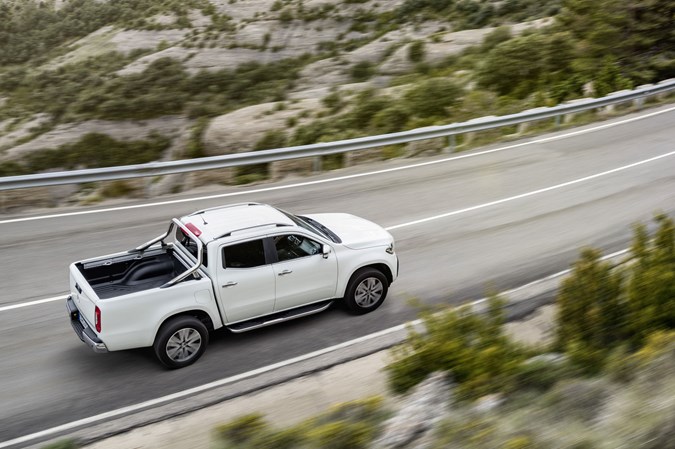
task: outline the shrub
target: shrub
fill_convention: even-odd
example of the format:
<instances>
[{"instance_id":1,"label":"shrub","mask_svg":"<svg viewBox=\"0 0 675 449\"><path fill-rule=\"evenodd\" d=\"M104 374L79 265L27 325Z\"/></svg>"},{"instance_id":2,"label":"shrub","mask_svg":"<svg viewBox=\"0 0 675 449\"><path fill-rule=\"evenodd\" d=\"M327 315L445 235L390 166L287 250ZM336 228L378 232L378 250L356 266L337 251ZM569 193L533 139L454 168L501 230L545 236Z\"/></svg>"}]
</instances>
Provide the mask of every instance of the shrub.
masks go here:
<instances>
[{"instance_id":1,"label":"shrub","mask_svg":"<svg viewBox=\"0 0 675 449\"><path fill-rule=\"evenodd\" d=\"M435 117L447 117L449 114L449 108L457 104L462 94L462 89L453 82L443 78L433 78L414 85L404 96L404 103L408 108L412 114L422 118Z\"/></svg>"},{"instance_id":2,"label":"shrub","mask_svg":"<svg viewBox=\"0 0 675 449\"><path fill-rule=\"evenodd\" d=\"M87 133L76 142L62 145L55 149L45 149L32 152L23 159L28 172L37 172L56 167L67 169L73 169L83 167L92 168L136 164L157 160L170 144L170 139L152 132L145 140L123 141L118 141L107 135L96 133Z\"/></svg>"},{"instance_id":3,"label":"shrub","mask_svg":"<svg viewBox=\"0 0 675 449\"><path fill-rule=\"evenodd\" d=\"M367 423L376 426L378 422L384 419L384 413L382 408L383 402L382 398L378 396L374 396L368 398L337 404L316 419L317 423L326 423L336 421L347 421Z\"/></svg>"},{"instance_id":4,"label":"shrub","mask_svg":"<svg viewBox=\"0 0 675 449\"><path fill-rule=\"evenodd\" d=\"M364 130L369 128L371 122L379 112L391 106L393 102L390 98L376 94L374 90L365 90L358 95L354 101L354 105L351 111L343 117L345 121L339 125L343 128L360 129Z\"/></svg>"},{"instance_id":5,"label":"shrub","mask_svg":"<svg viewBox=\"0 0 675 449\"><path fill-rule=\"evenodd\" d=\"M529 361L520 364L514 371L511 388L518 390L531 390L543 392L548 390L561 380L573 377L578 373L566 362L553 362L541 360Z\"/></svg>"},{"instance_id":6,"label":"shrub","mask_svg":"<svg viewBox=\"0 0 675 449\"><path fill-rule=\"evenodd\" d=\"M375 113L370 122L371 125L376 132L389 133L403 130L410 117L409 113L402 105L392 105Z\"/></svg>"},{"instance_id":7,"label":"shrub","mask_svg":"<svg viewBox=\"0 0 675 449\"><path fill-rule=\"evenodd\" d=\"M79 446L73 440L69 439L66 439L58 441L48 444L42 447L42 449L77 449Z\"/></svg>"},{"instance_id":8,"label":"shrub","mask_svg":"<svg viewBox=\"0 0 675 449\"><path fill-rule=\"evenodd\" d=\"M322 104L327 108L333 113L337 112L345 106L345 102L342 100L341 93L337 90L333 90L330 94L326 96L321 99Z\"/></svg>"},{"instance_id":9,"label":"shrub","mask_svg":"<svg viewBox=\"0 0 675 449\"><path fill-rule=\"evenodd\" d=\"M642 344L647 335L659 330L675 329L675 227L672 219L660 213L655 219L658 227L651 241L644 225L636 225L632 253L636 263L630 268L628 284L626 288L629 301L630 314L629 327L632 338L633 344Z\"/></svg>"},{"instance_id":10,"label":"shrub","mask_svg":"<svg viewBox=\"0 0 675 449\"><path fill-rule=\"evenodd\" d=\"M312 443L312 447L327 449L367 449L373 438L376 430L364 423L345 421L335 421L318 426L308 432L308 438Z\"/></svg>"},{"instance_id":11,"label":"shrub","mask_svg":"<svg viewBox=\"0 0 675 449\"><path fill-rule=\"evenodd\" d=\"M651 240L644 225L636 225L631 249L632 263L621 269L613 269L611 265L601 261L599 252L589 249L583 251L580 259L574 265L571 275L563 281L557 300L559 308L557 320L558 334L558 346L566 349L570 358L591 371L599 370L612 349L624 345L628 345L627 351L643 345L647 336L658 331L666 331L675 328L675 227L671 218L661 214L656 216L658 227Z\"/></svg>"},{"instance_id":12,"label":"shrub","mask_svg":"<svg viewBox=\"0 0 675 449\"><path fill-rule=\"evenodd\" d=\"M563 282L558 297L557 337L559 347L566 348L572 357L593 358L596 352L602 352L616 345L626 338L626 324L627 304L621 299L621 274L615 271L609 263L601 261L600 252L590 249L582 250L580 259L574 264L572 272Z\"/></svg>"},{"instance_id":13,"label":"shrub","mask_svg":"<svg viewBox=\"0 0 675 449\"><path fill-rule=\"evenodd\" d=\"M350 71L350 75L353 80L358 82L362 82L368 80L373 76L375 72L375 68L371 62L367 61L360 61L353 65Z\"/></svg>"},{"instance_id":14,"label":"shrub","mask_svg":"<svg viewBox=\"0 0 675 449\"><path fill-rule=\"evenodd\" d=\"M136 190L132 185L125 181L120 180L116 180L106 184L101 191L101 195L108 198L114 198L123 197L128 195Z\"/></svg>"},{"instance_id":15,"label":"shrub","mask_svg":"<svg viewBox=\"0 0 675 449\"><path fill-rule=\"evenodd\" d=\"M555 415L567 418L575 418L583 422L588 422L594 419L601 410L610 396L612 389L612 385L603 378L590 380L586 379L576 379L560 383L543 397L543 401Z\"/></svg>"},{"instance_id":16,"label":"shrub","mask_svg":"<svg viewBox=\"0 0 675 449\"><path fill-rule=\"evenodd\" d=\"M422 62L425 58L426 54L425 46L424 42L420 40L416 40L409 45L408 50L408 57L409 61L414 63L418 63Z\"/></svg>"},{"instance_id":17,"label":"shrub","mask_svg":"<svg viewBox=\"0 0 675 449\"><path fill-rule=\"evenodd\" d=\"M216 427L215 433L218 438L236 445L242 445L249 442L258 435L268 429L268 425L261 414L250 414L241 416L230 422Z\"/></svg>"},{"instance_id":18,"label":"shrub","mask_svg":"<svg viewBox=\"0 0 675 449\"><path fill-rule=\"evenodd\" d=\"M185 153L188 158L198 158L206 155L203 140L203 134L210 122L207 117L201 117L196 122L191 131L189 140L186 146Z\"/></svg>"},{"instance_id":19,"label":"shrub","mask_svg":"<svg viewBox=\"0 0 675 449\"><path fill-rule=\"evenodd\" d=\"M486 317L482 317L465 308L444 310L435 314L427 311L421 315L427 332L419 333L410 328L408 341L391 351L393 360L386 368L391 388L398 393L406 391L435 371L449 371L454 381L458 383L458 394L465 397L477 397L502 390L509 384L520 363L524 360L523 352L504 335L502 327L504 320L501 300L494 295L490 300L490 306Z\"/></svg>"},{"instance_id":20,"label":"shrub","mask_svg":"<svg viewBox=\"0 0 675 449\"><path fill-rule=\"evenodd\" d=\"M500 26L488 34L484 37L482 42L481 49L483 52L487 52L501 43L506 41L512 38L511 28L508 26Z\"/></svg>"}]
</instances>

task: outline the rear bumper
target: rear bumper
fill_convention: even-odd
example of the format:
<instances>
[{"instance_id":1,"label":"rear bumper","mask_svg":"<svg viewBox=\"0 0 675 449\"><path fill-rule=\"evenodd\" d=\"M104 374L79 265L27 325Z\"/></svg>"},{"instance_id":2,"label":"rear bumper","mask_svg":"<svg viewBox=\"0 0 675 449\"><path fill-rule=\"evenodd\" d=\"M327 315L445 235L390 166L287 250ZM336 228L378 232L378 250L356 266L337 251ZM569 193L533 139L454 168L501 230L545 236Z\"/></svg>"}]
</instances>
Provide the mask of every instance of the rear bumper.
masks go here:
<instances>
[{"instance_id":1,"label":"rear bumper","mask_svg":"<svg viewBox=\"0 0 675 449\"><path fill-rule=\"evenodd\" d=\"M101 341L90 327L82 324L79 315L80 313L71 297L67 297L66 306L69 316L71 325L79 339L92 349L95 353L104 353L108 352L106 345Z\"/></svg>"}]
</instances>

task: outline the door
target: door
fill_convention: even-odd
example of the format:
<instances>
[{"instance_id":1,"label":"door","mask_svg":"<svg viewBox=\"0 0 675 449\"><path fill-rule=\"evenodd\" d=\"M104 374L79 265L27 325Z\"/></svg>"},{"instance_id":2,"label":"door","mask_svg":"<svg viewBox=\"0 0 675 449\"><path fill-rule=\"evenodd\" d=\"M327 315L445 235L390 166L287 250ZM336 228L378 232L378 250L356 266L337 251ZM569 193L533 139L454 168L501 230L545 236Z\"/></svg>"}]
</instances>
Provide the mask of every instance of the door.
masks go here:
<instances>
[{"instance_id":1,"label":"door","mask_svg":"<svg viewBox=\"0 0 675 449\"><path fill-rule=\"evenodd\" d=\"M274 309L275 293L275 275L272 266L266 262L263 240L257 239L250 241L228 245L221 248L220 253L221 261L218 266L217 278L221 301L228 323L240 321L272 313Z\"/></svg>"},{"instance_id":2,"label":"door","mask_svg":"<svg viewBox=\"0 0 675 449\"><path fill-rule=\"evenodd\" d=\"M335 253L331 251L325 256L322 251L323 244L300 234L284 234L272 237L278 260L273 266L276 282L276 294L275 311L279 311L326 299L334 299L337 285L337 261Z\"/></svg>"}]
</instances>

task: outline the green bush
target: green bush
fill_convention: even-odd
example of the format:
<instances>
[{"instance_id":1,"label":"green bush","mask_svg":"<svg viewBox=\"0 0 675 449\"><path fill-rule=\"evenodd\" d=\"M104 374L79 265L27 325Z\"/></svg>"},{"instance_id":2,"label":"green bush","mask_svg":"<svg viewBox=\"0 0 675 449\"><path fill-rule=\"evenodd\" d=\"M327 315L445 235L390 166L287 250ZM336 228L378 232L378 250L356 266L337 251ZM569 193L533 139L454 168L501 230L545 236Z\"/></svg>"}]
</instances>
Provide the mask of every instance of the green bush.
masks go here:
<instances>
[{"instance_id":1,"label":"green bush","mask_svg":"<svg viewBox=\"0 0 675 449\"><path fill-rule=\"evenodd\" d=\"M532 390L540 392L546 391L562 380L572 378L578 374L576 370L566 362L551 362L542 360L540 361L530 361L525 363L521 363L515 370L509 388L515 390Z\"/></svg>"},{"instance_id":2,"label":"green bush","mask_svg":"<svg viewBox=\"0 0 675 449\"><path fill-rule=\"evenodd\" d=\"M326 412L297 425L281 430L271 428L260 414L252 414L241 416L228 423L218 426L214 430L215 438L227 447L258 449L282 449L309 448L350 449L367 448L376 435L379 426L386 416L382 408L382 399L377 396L336 405Z\"/></svg>"},{"instance_id":3,"label":"green bush","mask_svg":"<svg viewBox=\"0 0 675 449\"><path fill-rule=\"evenodd\" d=\"M235 445L243 445L249 443L262 433L268 430L268 425L261 414L247 414L239 417L228 423L216 427L215 430L216 437L220 439Z\"/></svg>"},{"instance_id":4,"label":"green bush","mask_svg":"<svg viewBox=\"0 0 675 449\"><path fill-rule=\"evenodd\" d=\"M558 347L565 349L572 360L591 371L599 371L614 348L628 345L622 352L628 352L643 345L647 337L655 332L675 329L675 229L672 219L662 214L655 218L658 228L651 239L644 225L636 225L631 252L632 262L621 268L613 268L608 262L602 262L598 251L587 249L583 251L580 259L574 264L572 272L563 282L558 296L557 337Z\"/></svg>"},{"instance_id":5,"label":"green bush","mask_svg":"<svg viewBox=\"0 0 675 449\"><path fill-rule=\"evenodd\" d=\"M383 401L381 397L376 396L366 398L338 404L332 407L326 412L315 419L315 422L320 424L338 421L347 421L365 423L375 426L384 419L385 415L383 411Z\"/></svg>"},{"instance_id":6,"label":"green bush","mask_svg":"<svg viewBox=\"0 0 675 449\"><path fill-rule=\"evenodd\" d=\"M404 103L411 113L416 116L422 118L435 117L444 118L448 116L450 112L449 109L458 103L463 92L461 88L451 81L443 78L433 78L424 81L413 86L404 96Z\"/></svg>"},{"instance_id":7,"label":"green bush","mask_svg":"<svg viewBox=\"0 0 675 449\"><path fill-rule=\"evenodd\" d=\"M371 126L377 133L389 133L404 130L406 124L410 118L410 115L404 106L395 104L380 110L375 113L370 121Z\"/></svg>"},{"instance_id":8,"label":"green bush","mask_svg":"<svg viewBox=\"0 0 675 449\"><path fill-rule=\"evenodd\" d=\"M40 449L76 449L80 447L80 446L76 444L74 440L68 439L64 439L44 446Z\"/></svg>"},{"instance_id":9,"label":"green bush","mask_svg":"<svg viewBox=\"0 0 675 449\"><path fill-rule=\"evenodd\" d=\"M345 421L334 421L319 426L312 429L307 433L311 446L324 449L367 449L375 436L375 429L365 423Z\"/></svg>"},{"instance_id":10,"label":"green bush","mask_svg":"<svg viewBox=\"0 0 675 449\"><path fill-rule=\"evenodd\" d=\"M504 321L501 300L496 297L491 297L488 316L482 317L465 308L444 310L434 314L428 311L421 314L426 332L420 333L410 329L407 341L392 350L392 361L386 368L392 390L398 393L404 392L423 380L431 373L437 371L448 371L453 380L459 384L457 391L461 397L477 397L487 394L501 391L509 385L520 364L525 358L523 351L505 336L502 327Z\"/></svg>"},{"instance_id":11,"label":"green bush","mask_svg":"<svg viewBox=\"0 0 675 449\"><path fill-rule=\"evenodd\" d=\"M512 38L511 28L508 26L500 26L489 33L484 37L481 45L481 49L484 53L488 51L500 44Z\"/></svg>"},{"instance_id":12,"label":"green bush","mask_svg":"<svg viewBox=\"0 0 675 449\"><path fill-rule=\"evenodd\" d=\"M22 162L26 170L30 173L34 173L53 168L71 169L80 168L94 168L136 164L154 161L160 157L170 144L170 139L152 132L145 140L125 141L118 141L105 134L89 133L80 138L77 142L62 145L55 149L45 149L32 152L26 156Z\"/></svg>"},{"instance_id":13,"label":"green bush","mask_svg":"<svg viewBox=\"0 0 675 449\"><path fill-rule=\"evenodd\" d=\"M106 184L101 190L101 194L103 197L112 198L124 197L134 192L136 188L127 182L121 180L117 180Z\"/></svg>"},{"instance_id":14,"label":"green bush","mask_svg":"<svg viewBox=\"0 0 675 449\"><path fill-rule=\"evenodd\" d=\"M408 61L415 63L419 63L424 60L426 55L426 51L424 41L416 40L409 45L408 50Z\"/></svg>"},{"instance_id":15,"label":"green bush","mask_svg":"<svg viewBox=\"0 0 675 449\"><path fill-rule=\"evenodd\" d=\"M626 287L630 312L630 317L628 325L633 344L642 344L647 336L656 331L663 331L675 329L675 227L672 219L660 213L655 220L659 227L650 240L646 228L642 225L636 226L632 254L635 259L635 264L628 268L629 272L629 279Z\"/></svg>"},{"instance_id":16,"label":"green bush","mask_svg":"<svg viewBox=\"0 0 675 449\"><path fill-rule=\"evenodd\" d=\"M557 330L559 346L564 347L574 342L593 348L609 348L626 338L626 319L627 305L621 296L621 274L614 270L611 264L601 261L601 253L592 249L584 249L580 258L574 265L570 276L563 281L557 300L558 308Z\"/></svg>"},{"instance_id":17,"label":"green bush","mask_svg":"<svg viewBox=\"0 0 675 449\"><path fill-rule=\"evenodd\" d=\"M357 82L361 82L365 81L369 79L374 75L375 71L375 66L369 61L360 61L353 65L350 71L350 75L353 80Z\"/></svg>"}]
</instances>

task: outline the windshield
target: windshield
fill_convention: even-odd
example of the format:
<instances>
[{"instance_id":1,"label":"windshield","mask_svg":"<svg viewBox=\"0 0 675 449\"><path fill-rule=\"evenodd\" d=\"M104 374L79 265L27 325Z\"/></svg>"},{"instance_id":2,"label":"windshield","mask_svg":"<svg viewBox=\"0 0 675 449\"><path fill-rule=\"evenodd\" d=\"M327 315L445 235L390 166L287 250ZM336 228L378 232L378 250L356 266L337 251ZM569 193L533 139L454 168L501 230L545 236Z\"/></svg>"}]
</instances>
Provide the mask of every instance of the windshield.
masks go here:
<instances>
[{"instance_id":1,"label":"windshield","mask_svg":"<svg viewBox=\"0 0 675 449\"><path fill-rule=\"evenodd\" d=\"M297 216L288 212L279 209L279 211L286 215L290 219L296 224L301 227L313 233L321 236L330 240L335 243L341 243L341 239L333 232L329 229L317 221L305 216Z\"/></svg>"}]
</instances>

